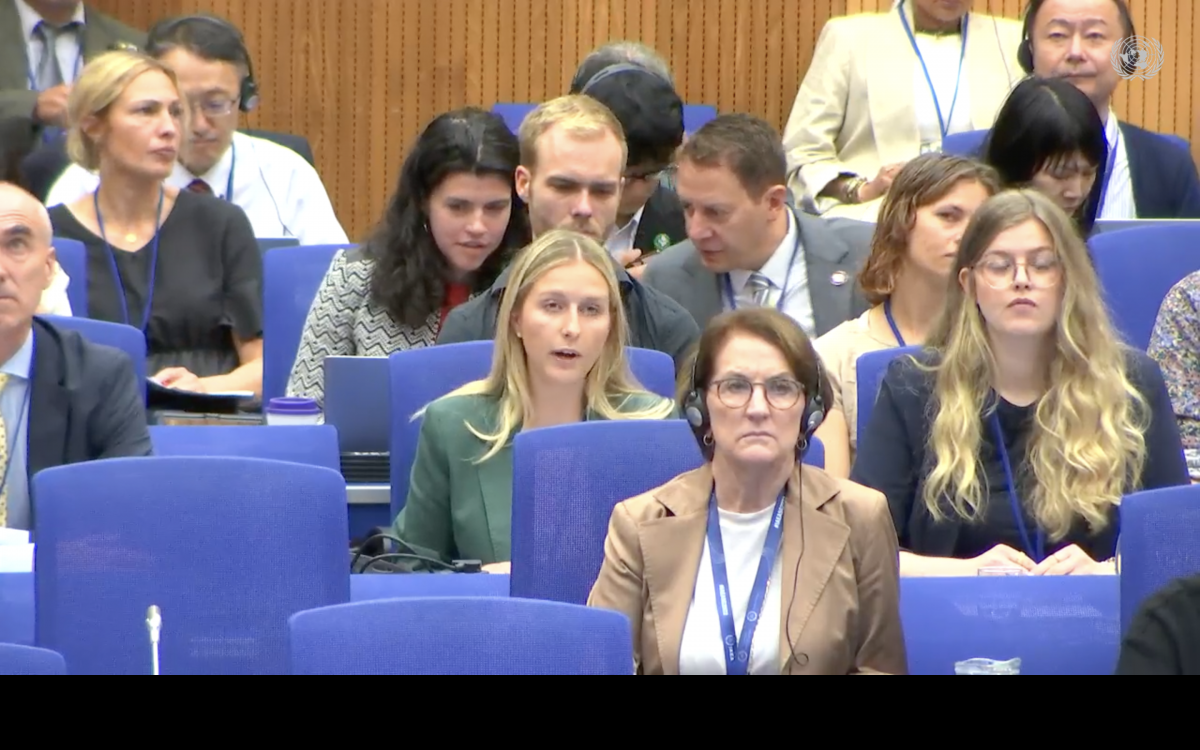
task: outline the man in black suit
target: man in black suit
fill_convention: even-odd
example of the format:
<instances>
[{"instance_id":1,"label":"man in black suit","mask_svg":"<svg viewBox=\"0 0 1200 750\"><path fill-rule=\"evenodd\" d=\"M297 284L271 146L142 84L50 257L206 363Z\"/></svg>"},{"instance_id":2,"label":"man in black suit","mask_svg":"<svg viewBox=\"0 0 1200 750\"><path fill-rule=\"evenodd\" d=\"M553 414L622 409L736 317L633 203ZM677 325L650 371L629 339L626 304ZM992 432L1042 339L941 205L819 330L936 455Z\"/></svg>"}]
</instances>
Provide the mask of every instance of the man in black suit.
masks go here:
<instances>
[{"instance_id":1,"label":"man in black suit","mask_svg":"<svg viewBox=\"0 0 1200 750\"><path fill-rule=\"evenodd\" d=\"M33 504L28 496L32 478L39 471L61 465L99 459L151 455L151 446L145 414L131 362L126 355L112 348L91 344L74 332L62 331L33 316L54 269L50 221L44 207L32 196L13 184L0 183L0 476L0 527L33 529Z\"/></svg>"},{"instance_id":2,"label":"man in black suit","mask_svg":"<svg viewBox=\"0 0 1200 750\"><path fill-rule=\"evenodd\" d=\"M1109 155L1103 174L1105 181L1093 189L1100 197L1098 220L1200 218L1200 178L1190 152L1160 135L1118 120L1111 108L1111 99L1122 77L1137 73L1132 64L1114 65L1112 58L1114 45L1123 44L1136 34L1126 0L1033 0L1027 8L1025 22L1026 42L1018 57L1026 72L1043 77L1067 78L1091 99L1106 127ZM1167 66L1182 58L1171 56L1174 50L1165 50Z\"/></svg>"},{"instance_id":3,"label":"man in black suit","mask_svg":"<svg viewBox=\"0 0 1200 750\"><path fill-rule=\"evenodd\" d=\"M648 257L686 239L686 229L681 205L674 192L660 183L659 176L672 165L675 152L684 139L683 105L668 75L664 75L665 65L654 65L630 58L622 43L597 48L582 62L573 79L570 94L586 94L605 105L616 117L623 129L628 152L616 223L605 244L617 260L633 277L640 277L644 262Z\"/></svg>"}]
</instances>

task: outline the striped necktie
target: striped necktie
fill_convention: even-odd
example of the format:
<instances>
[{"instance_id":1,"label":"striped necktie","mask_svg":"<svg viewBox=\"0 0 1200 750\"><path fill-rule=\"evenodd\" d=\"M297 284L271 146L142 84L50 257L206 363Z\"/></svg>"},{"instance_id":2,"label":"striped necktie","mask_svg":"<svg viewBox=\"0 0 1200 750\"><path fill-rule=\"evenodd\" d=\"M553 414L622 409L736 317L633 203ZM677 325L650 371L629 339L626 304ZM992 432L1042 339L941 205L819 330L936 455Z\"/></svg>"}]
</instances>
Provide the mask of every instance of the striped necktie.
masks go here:
<instances>
[{"instance_id":1,"label":"striped necktie","mask_svg":"<svg viewBox=\"0 0 1200 750\"><path fill-rule=\"evenodd\" d=\"M6 424L1 412L0 415L0 467L7 467L9 459L9 443ZM7 521L7 502L8 476L4 480L4 486L0 488L0 528L6 527ZM0 393L2 393L9 380L10 375L0 372Z\"/></svg>"},{"instance_id":2,"label":"striped necktie","mask_svg":"<svg viewBox=\"0 0 1200 750\"><path fill-rule=\"evenodd\" d=\"M190 183L189 183L186 189L191 192L199 194L213 195L213 192L208 183L200 179L195 179Z\"/></svg>"},{"instance_id":3,"label":"striped necktie","mask_svg":"<svg viewBox=\"0 0 1200 750\"><path fill-rule=\"evenodd\" d=\"M71 22L60 27L52 25L43 20L38 23L33 32L42 42L42 53L36 69L36 83L38 91L44 91L65 83L64 75L59 62L57 51L57 43L60 37L71 34L77 34L80 26L79 22Z\"/></svg>"},{"instance_id":4,"label":"striped necktie","mask_svg":"<svg viewBox=\"0 0 1200 750\"><path fill-rule=\"evenodd\" d=\"M773 283L765 276L757 272L752 274L747 281L745 287L746 291L750 294L756 307L765 307L769 305Z\"/></svg>"}]
</instances>

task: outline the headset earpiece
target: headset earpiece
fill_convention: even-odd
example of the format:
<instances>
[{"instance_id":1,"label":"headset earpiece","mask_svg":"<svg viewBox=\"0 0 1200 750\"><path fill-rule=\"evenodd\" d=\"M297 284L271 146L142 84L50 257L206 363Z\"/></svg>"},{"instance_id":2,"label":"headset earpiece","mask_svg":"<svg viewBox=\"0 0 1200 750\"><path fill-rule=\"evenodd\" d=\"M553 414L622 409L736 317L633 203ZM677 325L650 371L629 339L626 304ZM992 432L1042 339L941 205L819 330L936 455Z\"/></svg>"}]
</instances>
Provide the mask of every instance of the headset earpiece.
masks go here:
<instances>
[{"instance_id":1,"label":"headset earpiece","mask_svg":"<svg viewBox=\"0 0 1200 750\"><path fill-rule=\"evenodd\" d=\"M1032 75L1034 71L1034 62L1032 46L1033 23L1042 3L1042 0L1030 0L1023 19L1022 32L1022 38L1017 50L1017 62L1027 75Z\"/></svg>"},{"instance_id":2,"label":"headset earpiece","mask_svg":"<svg viewBox=\"0 0 1200 750\"><path fill-rule=\"evenodd\" d=\"M706 427L707 417L706 405L704 401L704 394L700 392L696 381L697 365L699 357L699 351L693 361L689 383L690 387L684 399L683 409L684 417L699 437L699 431Z\"/></svg>"}]
</instances>

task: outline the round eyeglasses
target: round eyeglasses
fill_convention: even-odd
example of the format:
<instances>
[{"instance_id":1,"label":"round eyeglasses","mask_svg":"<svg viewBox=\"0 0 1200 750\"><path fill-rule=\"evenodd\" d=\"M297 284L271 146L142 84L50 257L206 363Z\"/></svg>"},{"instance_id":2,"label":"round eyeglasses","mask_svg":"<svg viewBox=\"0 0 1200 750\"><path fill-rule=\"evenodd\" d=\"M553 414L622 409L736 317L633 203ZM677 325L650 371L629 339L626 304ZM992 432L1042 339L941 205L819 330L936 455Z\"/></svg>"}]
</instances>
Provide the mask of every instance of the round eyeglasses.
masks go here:
<instances>
[{"instance_id":1,"label":"round eyeglasses","mask_svg":"<svg viewBox=\"0 0 1200 750\"><path fill-rule=\"evenodd\" d=\"M1062 266L1057 254L1052 251L1045 251L1029 256L1021 263L1005 253L994 253L987 256L974 266L980 277L989 287L999 290L1008 288L1016 283L1018 268L1024 267L1026 278L1031 286L1043 288L1052 287L1058 284L1061 279Z\"/></svg>"},{"instance_id":2,"label":"round eyeglasses","mask_svg":"<svg viewBox=\"0 0 1200 750\"><path fill-rule=\"evenodd\" d=\"M774 408L784 410L795 406L803 394L803 387L796 380L786 377L775 377L763 382L754 382L738 376L715 381L709 387L715 388L718 399L724 406L735 409L745 407L750 401L756 387L762 387L767 403Z\"/></svg>"}]
</instances>

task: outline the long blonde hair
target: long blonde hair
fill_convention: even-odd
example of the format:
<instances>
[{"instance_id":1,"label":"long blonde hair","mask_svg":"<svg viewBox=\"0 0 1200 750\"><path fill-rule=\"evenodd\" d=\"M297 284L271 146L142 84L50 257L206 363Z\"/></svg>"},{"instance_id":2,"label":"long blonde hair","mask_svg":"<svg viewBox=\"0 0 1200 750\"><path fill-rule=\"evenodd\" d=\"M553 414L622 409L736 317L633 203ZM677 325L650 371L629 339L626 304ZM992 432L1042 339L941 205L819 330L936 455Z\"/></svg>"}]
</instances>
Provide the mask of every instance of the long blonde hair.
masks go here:
<instances>
[{"instance_id":1,"label":"long blonde hair","mask_svg":"<svg viewBox=\"0 0 1200 750\"><path fill-rule=\"evenodd\" d=\"M948 503L957 515L971 521L981 517L988 490L979 459L983 422L990 414L995 361L984 319L976 303L973 278L960 285L963 269L972 269L1000 233L1029 221L1039 222L1049 234L1062 268L1060 313L1053 335L1053 351L1047 374L1048 390L1038 403L1029 444L1028 467L1023 476L1031 514L1052 540L1063 539L1079 517L1095 532L1107 526L1107 514L1141 472L1146 456L1144 432L1149 423L1149 406L1128 378L1126 352L1110 321L1090 257L1070 218L1046 197L1032 190L1007 191L987 200L975 214L961 242L942 320L927 345L941 352L939 360L927 368L937 373L931 405L934 417L927 444L936 461L924 487L923 500L934 519L945 518L942 503Z\"/></svg>"},{"instance_id":2,"label":"long blonde hair","mask_svg":"<svg viewBox=\"0 0 1200 750\"><path fill-rule=\"evenodd\" d=\"M654 399L631 375L625 355L628 333L621 295L608 252L593 239L571 231L556 229L541 235L530 245L519 253L513 263L499 309L492 366L488 376L457 389L443 398L464 395L488 395L499 401L499 420L493 433L466 422L466 427L489 447L475 463L482 463L501 451L522 423L526 423L532 418L532 396L528 367L522 341L515 335L513 320L536 282L552 269L578 261L586 262L601 274L608 289L610 330L600 355L585 380L584 393L587 409L606 419L661 419L670 415L674 407L674 401L660 398L652 407L631 411L621 410L630 397L641 396Z\"/></svg>"}]
</instances>

